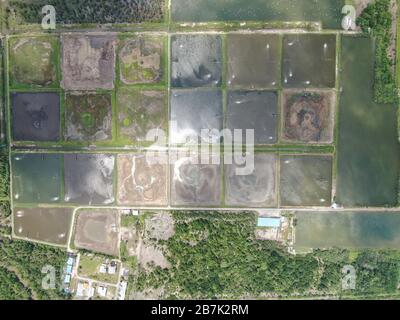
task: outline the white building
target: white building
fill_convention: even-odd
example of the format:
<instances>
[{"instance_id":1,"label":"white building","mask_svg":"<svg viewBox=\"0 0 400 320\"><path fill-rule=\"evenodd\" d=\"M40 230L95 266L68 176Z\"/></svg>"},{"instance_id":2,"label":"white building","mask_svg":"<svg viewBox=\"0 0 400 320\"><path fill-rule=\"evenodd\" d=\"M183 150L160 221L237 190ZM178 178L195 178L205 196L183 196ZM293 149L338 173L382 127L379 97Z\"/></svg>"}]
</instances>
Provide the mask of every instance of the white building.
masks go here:
<instances>
[{"instance_id":1,"label":"white building","mask_svg":"<svg viewBox=\"0 0 400 320\"><path fill-rule=\"evenodd\" d=\"M125 281L123 281L119 284L118 289L118 300L125 300L126 290L127 292L127 287L128 283Z\"/></svg>"},{"instance_id":2,"label":"white building","mask_svg":"<svg viewBox=\"0 0 400 320\"><path fill-rule=\"evenodd\" d=\"M94 288L87 282L78 282L76 293L76 296L79 297L85 297L89 298L93 297L94 293Z\"/></svg>"},{"instance_id":3,"label":"white building","mask_svg":"<svg viewBox=\"0 0 400 320\"><path fill-rule=\"evenodd\" d=\"M97 289L97 294L101 297L105 297L107 294L107 287L103 286L98 286Z\"/></svg>"}]
</instances>

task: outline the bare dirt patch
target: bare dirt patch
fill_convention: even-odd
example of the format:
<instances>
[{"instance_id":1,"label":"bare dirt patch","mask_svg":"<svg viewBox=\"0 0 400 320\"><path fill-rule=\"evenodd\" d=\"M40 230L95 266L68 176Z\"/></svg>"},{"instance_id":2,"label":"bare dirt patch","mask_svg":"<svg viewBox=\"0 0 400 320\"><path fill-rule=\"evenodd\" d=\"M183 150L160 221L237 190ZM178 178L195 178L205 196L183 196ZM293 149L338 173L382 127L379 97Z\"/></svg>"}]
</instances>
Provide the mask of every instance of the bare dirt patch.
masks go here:
<instances>
[{"instance_id":1,"label":"bare dirt patch","mask_svg":"<svg viewBox=\"0 0 400 320\"><path fill-rule=\"evenodd\" d=\"M221 202L220 194L221 180L221 166L216 164L199 164L197 157L182 157L171 165L171 173L170 177L171 189L171 203L174 205L203 205L210 206L219 205Z\"/></svg>"},{"instance_id":2,"label":"bare dirt patch","mask_svg":"<svg viewBox=\"0 0 400 320\"><path fill-rule=\"evenodd\" d=\"M121 49L119 55L120 78L122 82L126 84L149 83L159 82L162 78L163 74L162 65L162 53L163 45L162 38L158 37L146 37L141 36L131 39L124 39L120 45Z\"/></svg>"},{"instance_id":3,"label":"bare dirt patch","mask_svg":"<svg viewBox=\"0 0 400 320\"><path fill-rule=\"evenodd\" d=\"M138 244L137 249L138 262L140 266L146 270L149 270L155 266L158 266L164 269L171 267L165 255L166 253L166 248L158 243L159 240L167 240L174 235L175 231L173 218L171 214L167 212L154 212L147 214L144 225L141 231L141 237Z\"/></svg>"},{"instance_id":4,"label":"bare dirt patch","mask_svg":"<svg viewBox=\"0 0 400 320\"><path fill-rule=\"evenodd\" d=\"M147 269L156 266L162 267L160 268L164 269L169 268L170 264L167 260L162 249L157 247L153 244L143 242L140 248L138 259L139 264L144 268Z\"/></svg>"},{"instance_id":5,"label":"bare dirt patch","mask_svg":"<svg viewBox=\"0 0 400 320\"><path fill-rule=\"evenodd\" d=\"M116 37L113 35L64 35L62 38L62 70L63 74L62 85L64 89L76 90L85 89L113 89L115 76L115 51Z\"/></svg>"},{"instance_id":6,"label":"bare dirt patch","mask_svg":"<svg viewBox=\"0 0 400 320\"><path fill-rule=\"evenodd\" d=\"M333 91L285 91L283 97L283 112L284 122L282 128L282 138L287 141L307 143L333 143L333 126L334 110L336 98Z\"/></svg>"},{"instance_id":7,"label":"bare dirt patch","mask_svg":"<svg viewBox=\"0 0 400 320\"><path fill-rule=\"evenodd\" d=\"M174 220L171 214L167 212L160 212L146 219L145 230L146 235L151 239L160 240L167 240L172 237L175 232L174 227Z\"/></svg>"},{"instance_id":8,"label":"bare dirt patch","mask_svg":"<svg viewBox=\"0 0 400 320\"><path fill-rule=\"evenodd\" d=\"M164 290L163 288L159 288L157 289L146 289L142 291L132 291L129 298L132 300L156 300L161 299L164 295Z\"/></svg>"},{"instance_id":9,"label":"bare dirt patch","mask_svg":"<svg viewBox=\"0 0 400 320\"><path fill-rule=\"evenodd\" d=\"M167 205L167 181L168 169L166 164L160 164L143 154L137 154L135 155L119 155L117 160L118 166L118 202L123 205Z\"/></svg>"},{"instance_id":10,"label":"bare dirt patch","mask_svg":"<svg viewBox=\"0 0 400 320\"><path fill-rule=\"evenodd\" d=\"M117 210L109 209L85 209L78 212L76 225L74 242L76 247L85 249L110 255L118 256L119 252L119 234L120 222L119 213Z\"/></svg>"}]
</instances>

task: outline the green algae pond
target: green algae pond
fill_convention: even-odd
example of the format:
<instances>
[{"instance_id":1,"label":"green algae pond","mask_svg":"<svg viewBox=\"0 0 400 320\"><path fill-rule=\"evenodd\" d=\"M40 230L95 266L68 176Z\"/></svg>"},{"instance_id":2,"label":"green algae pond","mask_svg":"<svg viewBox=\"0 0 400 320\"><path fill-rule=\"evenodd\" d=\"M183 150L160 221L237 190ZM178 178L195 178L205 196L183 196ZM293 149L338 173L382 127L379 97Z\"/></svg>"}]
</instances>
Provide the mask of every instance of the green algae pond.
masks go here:
<instances>
[{"instance_id":1,"label":"green algae pond","mask_svg":"<svg viewBox=\"0 0 400 320\"><path fill-rule=\"evenodd\" d=\"M347 207L392 206L397 205L400 159L400 150L397 137L396 110L396 105L381 105L373 102L373 90L374 42L369 38L344 36L342 40L340 77L341 81L341 91L339 111L339 129L336 202Z\"/></svg>"},{"instance_id":2,"label":"green algae pond","mask_svg":"<svg viewBox=\"0 0 400 320\"><path fill-rule=\"evenodd\" d=\"M233 21L258 21L262 20L271 22L284 21L309 21L322 22L324 28L328 28L335 29L340 28L342 17L341 10L346 1L342 0L267 0L251 0L172 0L171 5L171 16L173 21L180 22Z\"/></svg>"},{"instance_id":3,"label":"green algae pond","mask_svg":"<svg viewBox=\"0 0 400 320\"><path fill-rule=\"evenodd\" d=\"M297 212L296 215L295 247L298 252L306 249L329 248L333 247L355 249L367 248L382 249L400 249L400 212L355 212Z\"/></svg>"}]
</instances>

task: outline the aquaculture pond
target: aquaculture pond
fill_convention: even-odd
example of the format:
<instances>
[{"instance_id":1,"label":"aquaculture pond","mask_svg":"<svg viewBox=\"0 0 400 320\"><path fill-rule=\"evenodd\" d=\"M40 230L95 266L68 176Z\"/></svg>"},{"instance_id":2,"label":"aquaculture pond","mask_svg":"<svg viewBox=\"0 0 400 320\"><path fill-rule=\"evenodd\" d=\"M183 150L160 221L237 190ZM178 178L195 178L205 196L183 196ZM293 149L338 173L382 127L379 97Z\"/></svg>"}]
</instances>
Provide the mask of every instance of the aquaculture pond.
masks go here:
<instances>
[{"instance_id":1,"label":"aquaculture pond","mask_svg":"<svg viewBox=\"0 0 400 320\"><path fill-rule=\"evenodd\" d=\"M222 41L220 36L216 35L173 35L171 38L171 82L173 87L191 87L214 86L220 86L222 77Z\"/></svg>"},{"instance_id":2,"label":"aquaculture pond","mask_svg":"<svg viewBox=\"0 0 400 320\"><path fill-rule=\"evenodd\" d=\"M192 90L172 90L170 100L170 142L173 144L180 144L188 142L193 143L197 143L202 134L202 130L218 130L218 134L216 133L212 136L205 137L215 143L220 140L219 132L222 128L222 91L214 89L200 90L190 89Z\"/></svg>"},{"instance_id":3,"label":"aquaculture pond","mask_svg":"<svg viewBox=\"0 0 400 320\"><path fill-rule=\"evenodd\" d=\"M264 91L230 91L228 94L228 105L226 119L226 127L232 131L233 133L235 129L242 130L243 134L243 141L245 141L244 137L247 129L251 129L254 130L255 144L272 144L276 143L277 139L278 109L278 96L276 92Z\"/></svg>"},{"instance_id":4,"label":"aquaculture pond","mask_svg":"<svg viewBox=\"0 0 400 320\"><path fill-rule=\"evenodd\" d=\"M261 88L274 87L278 84L280 77L280 48L281 40L279 35L273 34L228 34L227 39L228 71L228 83L231 87L235 86L253 88Z\"/></svg>"},{"instance_id":5,"label":"aquaculture pond","mask_svg":"<svg viewBox=\"0 0 400 320\"><path fill-rule=\"evenodd\" d=\"M60 98L58 93L45 92L37 93L19 93L13 92L11 95L13 133L13 139L16 141L58 141L60 137Z\"/></svg>"},{"instance_id":6,"label":"aquaculture pond","mask_svg":"<svg viewBox=\"0 0 400 320\"><path fill-rule=\"evenodd\" d=\"M321 34L317 35L313 34L290 34L283 37L283 53L282 78L284 87L289 88L331 88L335 87L336 71L336 35L328 34Z\"/></svg>"},{"instance_id":7,"label":"aquaculture pond","mask_svg":"<svg viewBox=\"0 0 400 320\"><path fill-rule=\"evenodd\" d=\"M342 16L341 10L346 0L251 0L171 0L172 20L177 21L199 22L200 21L221 21L236 20L241 21L245 20L249 21L253 20L278 21L321 21L325 28L340 28Z\"/></svg>"},{"instance_id":8,"label":"aquaculture pond","mask_svg":"<svg viewBox=\"0 0 400 320\"><path fill-rule=\"evenodd\" d=\"M385 212L297 212L296 215L295 247L298 249L315 248L329 248L333 247L346 248L388 248L399 249L400 247L400 212L391 213Z\"/></svg>"},{"instance_id":9,"label":"aquaculture pond","mask_svg":"<svg viewBox=\"0 0 400 320\"><path fill-rule=\"evenodd\" d=\"M396 105L382 105L374 103L372 94L374 57L374 42L368 38L356 38L347 36L342 38L341 63L341 74L340 74L342 90L340 101L338 154L337 189L336 201L346 207L397 205L397 196L400 159L400 151L397 137L396 118Z\"/></svg>"},{"instance_id":10,"label":"aquaculture pond","mask_svg":"<svg viewBox=\"0 0 400 320\"><path fill-rule=\"evenodd\" d=\"M331 202L332 172L332 156L287 155L289 156L282 156L280 160L280 197L282 206L329 206Z\"/></svg>"},{"instance_id":11,"label":"aquaculture pond","mask_svg":"<svg viewBox=\"0 0 400 320\"><path fill-rule=\"evenodd\" d=\"M53 243L59 245L65 245L67 244L69 232L72 221L72 217L73 209L69 208L14 208L14 232L16 236L41 241Z\"/></svg>"},{"instance_id":12,"label":"aquaculture pond","mask_svg":"<svg viewBox=\"0 0 400 320\"><path fill-rule=\"evenodd\" d=\"M62 156L55 154L14 154L12 157L12 168L13 166L12 177L13 197L15 202L20 203L48 203L59 202L61 197L61 183L62 161Z\"/></svg>"},{"instance_id":13,"label":"aquaculture pond","mask_svg":"<svg viewBox=\"0 0 400 320\"><path fill-rule=\"evenodd\" d=\"M106 205L114 202L114 170L115 158L113 155L99 154L64 154L65 197L65 202L87 205Z\"/></svg>"},{"instance_id":14,"label":"aquaculture pond","mask_svg":"<svg viewBox=\"0 0 400 320\"><path fill-rule=\"evenodd\" d=\"M251 174L245 175L239 175L236 169L241 166L234 164L229 164L225 165L225 173L224 177L225 183L225 203L229 206L258 207L272 207L277 205L277 192L276 188L277 166L277 157L275 154L259 153L254 156L254 170Z\"/></svg>"}]
</instances>

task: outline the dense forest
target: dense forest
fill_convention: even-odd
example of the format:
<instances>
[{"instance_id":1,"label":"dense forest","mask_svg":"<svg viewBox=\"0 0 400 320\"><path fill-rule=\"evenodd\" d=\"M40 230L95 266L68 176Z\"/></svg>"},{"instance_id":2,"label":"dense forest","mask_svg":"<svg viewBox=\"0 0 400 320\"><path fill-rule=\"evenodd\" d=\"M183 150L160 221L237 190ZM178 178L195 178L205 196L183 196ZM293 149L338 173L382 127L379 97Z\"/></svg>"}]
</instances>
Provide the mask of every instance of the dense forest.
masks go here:
<instances>
[{"instance_id":1,"label":"dense forest","mask_svg":"<svg viewBox=\"0 0 400 320\"><path fill-rule=\"evenodd\" d=\"M3 236L10 236L11 234L11 210L9 201L0 201L0 237Z\"/></svg>"},{"instance_id":2,"label":"dense forest","mask_svg":"<svg viewBox=\"0 0 400 320\"><path fill-rule=\"evenodd\" d=\"M14 300L19 299L26 300L30 298L31 296L30 290L24 286L24 285L16 275L15 273L1 266L0 267L0 298L4 300Z\"/></svg>"},{"instance_id":3,"label":"dense forest","mask_svg":"<svg viewBox=\"0 0 400 320\"><path fill-rule=\"evenodd\" d=\"M394 62L388 57L391 38L392 17L390 11L390 0L377 0L373 3L369 4L358 19L357 24L362 28L363 32L367 34L372 33L376 40L375 74L374 91L374 95L376 103L392 103L396 101L396 89L395 78L393 72L393 66Z\"/></svg>"},{"instance_id":4,"label":"dense forest","mask_svg":"<svg viewBox=\"0 0 400 320\"><path fill-rule=\"evenodd\" d=\"M325 251L316 251L312 254L292 256L286 249L272 242L256 240L254 236L256 217L253 213L234 214L211 212L174 212L176 234L167 241L159 241L156 246L166 246L165 253L171 265L168 270L153 266L151 272L141 267L134 289L138 291L161 288L167 293L165 298L229 298L270 296L275 297L313 295L332 295L338 297L345 295L396 294L399 277L400 256L395 252L384 252L366 251L355 254L345 250L334 249ZM349 263L356 268L358 277L356 290L341 291L342 268Z\"/></svg>"},{"instance_id":5,"label":"dense forest","mask_svg":"<svg viewBox=\"0 0 400 320\"><path fill-rule=\"evenodd\" d=\"M164 16L164 8L165 4L164 0L38 0L34 2L23 0L11 0L7 9L9 19L20 21L22 23L41 23L43 15L41 14L41 10L44 5L53 5L56 10L56 17L57 23L66 24L117 23L128 23L157 22L162 21ZM12 13L16 13L14 17Z\"/></svg>"},{"instance_id":6,"label":"dense forest","mask_svg":"<svg viewBox=\"0 0 400 320\"><path fill-rule=\"evenodd\" d=\"M0 198L4 198L8 197L9 193L9 163L8 156L4 153L0 153Z\"/></svg>"},{"instance_id":7,"label":"dense forest","mask_svg":"<svg viewBox=\"0 0 400 320\"><path fill-rule=\"evenodd\" d=\"M67 256L64 250L43 245L30 243L25 241L11 240L4 238L0 239L0 299L13 299L17 298L32 299L63 299L68 297L60 290L61 278L61 271L66 261ZM42 287L42 280L45 275L41 272L43 267L47 265L51 265L55 267L57 273L56 278L57 288L53 290L44 290Z\"/></svg>"}]
</instances>

